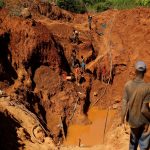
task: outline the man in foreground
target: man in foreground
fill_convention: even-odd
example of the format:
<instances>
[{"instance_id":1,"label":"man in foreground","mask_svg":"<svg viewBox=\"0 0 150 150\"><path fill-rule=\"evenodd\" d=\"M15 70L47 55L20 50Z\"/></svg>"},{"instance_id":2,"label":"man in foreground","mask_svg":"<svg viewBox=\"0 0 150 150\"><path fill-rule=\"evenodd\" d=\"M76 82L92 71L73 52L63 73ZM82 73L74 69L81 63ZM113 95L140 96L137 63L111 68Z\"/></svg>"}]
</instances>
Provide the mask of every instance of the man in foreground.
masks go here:
<instances>
[{"instance_id":1,"label":"man in foreground","mask_svg":"<svg viewBox=\"0 0 150 150\"><path fill-rule=\"evenodd\" d=\"M150 84L144 82L144 76L146 72L146 64L142 61L138 61L135 65L136 72L136 76L134 80L128 81L125 85L123 98L122 109L122 123L124 123L125 119L125 117L130 126L131 130L130 135L130 139L129 150L137 150L138 144L139 144L141 150L150 150L150 133L149 129L150 123L149 117L150 111L149 102L150 104Z\"/></svg>"}]
</instances>

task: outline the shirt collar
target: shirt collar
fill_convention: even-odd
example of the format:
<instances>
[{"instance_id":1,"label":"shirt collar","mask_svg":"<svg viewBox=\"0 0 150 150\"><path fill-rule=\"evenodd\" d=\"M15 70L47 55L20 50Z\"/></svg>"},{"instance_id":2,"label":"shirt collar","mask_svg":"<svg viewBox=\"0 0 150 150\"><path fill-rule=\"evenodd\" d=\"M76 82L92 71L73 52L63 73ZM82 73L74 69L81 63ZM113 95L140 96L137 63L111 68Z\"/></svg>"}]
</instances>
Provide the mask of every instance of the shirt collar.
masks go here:
<instances>
[{"instance_id":1,"label":"shirt collar","mask_svg":"<svg viewBox=\"0 0 150 150\"><path fill-rule=\"evenodd\" d=\"M142 79L135 78L134 81L140 83L144 83L144 80Z\"/></svg>"}]
</instances>

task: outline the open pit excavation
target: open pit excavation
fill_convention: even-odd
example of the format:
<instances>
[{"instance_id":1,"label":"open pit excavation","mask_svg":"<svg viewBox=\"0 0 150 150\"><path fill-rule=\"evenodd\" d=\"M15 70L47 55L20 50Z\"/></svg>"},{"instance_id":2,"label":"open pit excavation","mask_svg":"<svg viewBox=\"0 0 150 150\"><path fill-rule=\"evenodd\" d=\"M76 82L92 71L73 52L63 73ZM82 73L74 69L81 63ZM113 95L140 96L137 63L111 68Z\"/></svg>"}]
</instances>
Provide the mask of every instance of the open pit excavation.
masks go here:
<instances>
[{"instance_id":1,"label":"open pit excavation","mask_svg":"<svg viewBox=\"0 0 150 150\"><path fill-rule=\"evenodd\" d=\"M147 71L145 75L145 81L150 83L150 9L141 7L127 10L109 10L99 13L91 13L92 18L91 31L89 28L87 14L77 14L66 11L53 4L43 1L33 0L23 1L26 8L22 9L22 1L12 1L6 0L6 8L0 8L0 117L1 121L0 126L0 150L83 150L128 150L130 131L128 126L124 129L121 125L121 110L123 89L126 82L134 78L134 65L137 60L143 60L147 65ZM20 15L16 15L14 11L17 7Z\"/></svg>"}]
</instances>

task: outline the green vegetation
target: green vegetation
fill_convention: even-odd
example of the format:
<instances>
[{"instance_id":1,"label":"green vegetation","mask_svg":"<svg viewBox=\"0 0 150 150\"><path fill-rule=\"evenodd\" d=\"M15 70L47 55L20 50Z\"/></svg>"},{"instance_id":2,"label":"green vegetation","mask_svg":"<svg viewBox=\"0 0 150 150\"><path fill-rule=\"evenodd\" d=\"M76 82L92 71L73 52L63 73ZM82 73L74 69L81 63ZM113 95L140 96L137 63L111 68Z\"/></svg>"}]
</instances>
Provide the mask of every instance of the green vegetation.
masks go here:
<instances>
[{"instance_id":1,"label":"green vegetation","mask_svg":"<svg viewBox=\"0 0 150 150\"><path fill-rule=\"evenodd\" d=\"M118 9L127 9L136 7L140 6L149 7L150 5L150 0L57 0L57 5L62 8L70 11L79 13L90 12L99 12L104 11L111 8Z\"/></svg>"},{"instance_id":2,"label":"green vegetation","mask_svg":"<svg viewBox=\"0 0 150 150\"><path fill-rule=\"evenodd\" d=\"M138 0L136 1L138 5L143 6L148 6L149 8L150 4L150 0Z\"/></svg>"},{"instance_id":3,"label":"green vegetation","mask_svg":"<svg viewBox=\"0 0 150 150\"><path fill-rule=\"evenodd\" d=\"M140 6L150 6L150 0L109 0L112 2L113 6L113 8L120 9L125 9L132 8Z\"/></svg>"},{"instance_id":4,"label":"green vegetation","mask_svg":"<svg viewBox=\"0 0 150 150\"><path fill-rule=\"evenodd\" d=\"M4 0L0 0L0 8L3 8L5 5Z\"/></svg>"},{"instance_id":5,"label":"green vegetation","mask_svg":"<svg viewBox=\"0 0 150 150\"><path fill-rule=\"evenodd\" d=\"M108 0L93 0L92 3L88 3L87 0L85 0L86 8L87 11L89 12L93 11L91 12L101 12L109 9L112 8L112 2Z\"/></svg>"},{"instance_id":6,"label":"green vegetation","mask_svg":"<svg viewBox=\"0 0 150 150\"><path fill-rule=\"evenodd\" d=\"M57 0L57 5L62 8L68 10L72 12L82 13L86 12L86 9L82 0Z\"/></svg>"}]
</instances>

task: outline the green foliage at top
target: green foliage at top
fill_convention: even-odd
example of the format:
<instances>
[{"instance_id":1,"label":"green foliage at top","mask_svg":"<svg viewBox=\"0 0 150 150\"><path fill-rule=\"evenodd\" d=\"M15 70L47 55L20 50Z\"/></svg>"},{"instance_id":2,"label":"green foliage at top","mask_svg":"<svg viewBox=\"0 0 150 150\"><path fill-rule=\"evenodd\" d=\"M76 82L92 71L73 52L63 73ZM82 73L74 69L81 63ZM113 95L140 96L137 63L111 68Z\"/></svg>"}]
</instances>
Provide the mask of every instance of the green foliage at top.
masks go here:
<instances>
[{"instance_id":1,"label":"green foliage at top","mask_svg":"<svg viewBox=\"0 0 150 150\"><path fill-rule=\"evenodd\" d=\"M4 0L0 0L0 8L3 8L5 5Z\"/></svg>"},{"instance_id":2,"label":"green foliage at top","mask_svg":"<svg viewBox=\"0 0 150 150\"><path fill-rule=\"evenodd\" d=\"M88 12L92 12L90 11L95 12L101 12L109 9L112 8L112 2L108 0L93 0L91 4L90 3L86 3L86 8Z\"/></svg>"},{"instance_id":3,"label":"green foliage at top","mask_svg":"<svg viewBox=\"0 0 150 150\"><path fill-rule=\"evenodd\" d=\"M142 6L150 6L150 0L136 0L137 4L138 4Z\"/></svg>"},{"instance_id":4,"label":"green foliage at top","mask_svg":"<svg viewBox=\"0 0 150 150\"><path fill-rule=\"evenodd\" d=\"M87 12L86 11L86 9L84 3L83 4L82 0L57 0L57 5L62 8L72 12L81 13Z\"/></svg>"},{"instance_id":5,"label":"green foliage at top","mask_svg":"<svg viewBox=\"0 0 150 150\"><path fill-rule=\"evenodd\" d=\"M136 6L135 0L110 0L113 6L113 8L118 9L126 9L131 8Z\"/></svg>"},{"instance_id":6,"label":"green foliage at top","mask_svg":"<svg viewBox=\"0 0 150 150\"><path fill-rule=\"evenodd\" d=\"M94 11L92 12L99 12L104 11L111 8L118 9L126 9L133 8L139 6L149 7L150 5L150 0L57 0L57 5L64 9L74 12L81 13Z\"/></svg>"}]
</instances>

